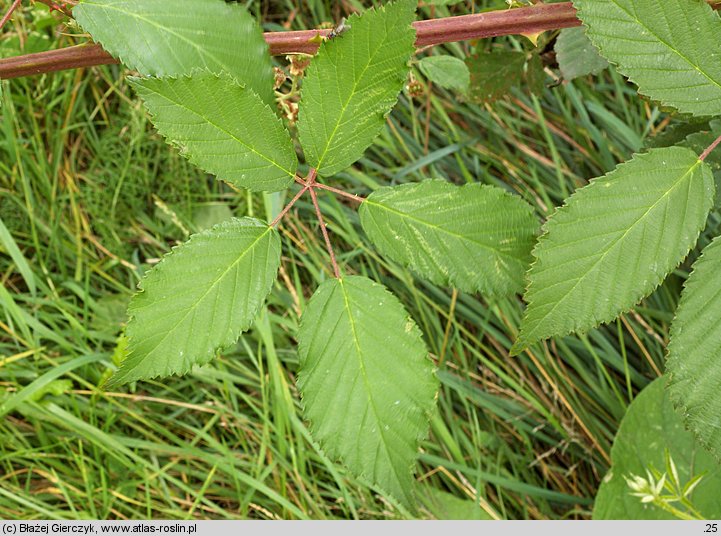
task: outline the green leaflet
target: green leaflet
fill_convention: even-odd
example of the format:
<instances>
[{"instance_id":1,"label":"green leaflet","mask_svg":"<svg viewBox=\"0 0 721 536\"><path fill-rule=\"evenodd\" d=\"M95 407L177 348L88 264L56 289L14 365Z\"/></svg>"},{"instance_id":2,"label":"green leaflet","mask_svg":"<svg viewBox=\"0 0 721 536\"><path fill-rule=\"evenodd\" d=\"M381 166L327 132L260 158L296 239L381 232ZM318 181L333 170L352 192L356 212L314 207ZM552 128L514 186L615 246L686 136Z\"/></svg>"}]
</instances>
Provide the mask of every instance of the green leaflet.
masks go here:
<instances>
[{"instance_id":1,"label":"green leaflet","mask_svg":"<svg viewBox=\"0 0 721 536\"><path fill-rule=\"evenodd\" d=\"M659 378L650 384L634 399L622 421L611 451L612 466L602 483L596 497L592 519L599 520L629 519L634 520L665 519L677 519L655 505L641 503L641 498L630 495L631 491L624 477L632 475L646 476L646 470L655 469L662 473L666 472L665 456L667 451L676 466L680 482L685 485L693 476L704 475L690 498L694 506L708 519L721 518L721 466L695 442L693 435L685 430L682 420L673 407L664 388L665 378ZM673 504L683 510L682 504Z\"/></svg>"},{"instance_id":2,"label":"green leaflet","mask_svg":"<svg viewBox=\"0 0 721 536\"><path fill-rule=\"evenodd\" d=\"M434 83L442 87L464 93L468 91L470 82L470 74L466 65L463 61L455 57L445 55L423 57L418 64L419 68L426 77Z\"/></svg>"},{"instance_id":3,"label":"green leaflet","mask_svg":"<svg viewBox=\"0 0 721 536\"><path fill-rule=\"evenodd\" d=\"M717 238L703 250L703 254L694 265L693 271L686 282L672 327L668 352L667 371L670 377L669 390L672 399L681 410L686 424L704 446L721 459L721 399L718 394L721 383L721 304L719 298L721 292L721 238Z\"/></svg>"},{"instance_id":4,"label":"green leaflet","mask_svg":"<svg viewBox=\"0 0 721 536\"><path fill-rule=\"evenodd\" d=\"M408 62L414 50L415 33L411 25L414 18L416 2L412 0L398 0L383 7L369 10L361 15L352 15L347 22L351 28L341 36L324 43L308 69L303 82L298 125L299 138L309 165L317 169L320 175L327 176L337 173L358 160L382 129L386 116L395 104L408 72Z\"/></svg>"},{"instance_id":5,"label":"green leaflet","mask_svg":"<svg viewBox=\"0 0 721 536\"><path fill-rule=\"evenodd\" d=\"M529 273L530 283L525 297L528 304L518 339L512 350L514 354L540 339L586 330L613 319L653 291L671 270L681 262L696 241L712 205L715 188L711 170L690 148L672 147L652 150L618 166L615 170L575 192L549 219L534 250L535 261Z\"/></svg>"},{"instance_id":6,"label":"green leaflet","mask_svg":"<svg viewBox=\"0 0 721 536\"><path fill-rule=\"evenodd\" d=\"M506 95L510 89L522 80L524 73L524 66L526 62L526 53L513 51L498 51L494 52L479 52L467 58L466 62L470 73L470 97L479 102L492 102Z\"/></svg>"},{"instance_id":7,"label":"green leaflet","mask_svg":"<svg viewBox=\"0 0 721 536\"><path fill-rule=\"evenodd\" d=\"M204 69L216 73L227 72L245 86L252 88L267 105L274 105L272 62L262 32L251 15L243 7L220 0L196 0L183 2L181 6L170 6L166 0L84 0L73 9L73 15L81 26L112 55L118 58L128 67L148 76L176 76L189 74L195 69Z\"/></svg>"},{"instance_id":8,"label":"green leaflet","mask_svg":"<svg viewBox=\"0 0 721 536\"><path fill-rule=\"evenodd\" d=\"M352 473L374 484L407 504L412 504L413 469L420 441L427 433L429 413L434 407L437 382L419 330L399 301L382 286L364 277L350 276L339 280L328 280L320 286L307 305L298 334L300 361L298 384L302 395L305 415L312 425L313 436L330 456L342 460Z\"/></svg>"},{"instance_id":9,"label":"green leaflet","mask_svg":"<svg viewBox=\"0 0 721 536\"><path fill-rule=\"evenodd\" d=\"M558 37L554 48L561 73L567 81L572 79L598 73L609 66L607 60L601 56L596 48L586 35L586 30L582 27L562 29Z\"/></svg>"},{"instance_id":10,"label":"green leaflet","mask_svg":"<svg viewBox=\"0 0 721 536\"><path fill-rule=\"evenodd\" d=\"M376 191L361 205L360 216L363 229L380 252L399 263L410 268L433 283L454 286L466 292L478 292L494 295L504 295L522 291L525 272L531 260L531 251L539 226L531 207L521 199L494 187L478 184L471 184L459 187L442 180L429 180L422 183L382 188Z\"/></svg>"},{"instance_id":11,"label":"green leaflet","mask_svg":"<svg viewBox=\"0 0 721 536\"><path fill-rule=\"evenodd\" d=\"M157 129L172 144L178 146L189 160L204 170L238 186L252 190L275 191L284 189L293 183L297 159L292 141L282 122L252 90L243 87L227 76L218 76L205 72L195 72L192 77L134 79L133 85L143 99Z\"/></svg>"},{"instance_id":12,"label":"green leaflet","mask_svg":"<svg viewBox=\"0 0 721 536\"><path fill-rule=\"evenodd\" d=\"M694 115L712 116L721 114L721 57L718 52L721 33L721 20L703 0L573 0L580 18L588 28L588 37L600 50L602 55L618 66L620 71L638 85L641 93L664 104Z\"/></svg>"},{"instance_id":13,"label":"green leaflet","mask_svg":"<svg viewBox=\"0 0 721 536\"><path fill-rule=\"evenodd\" d=\"M212 359L216 350L232 343L248 328L272 287L280 262L280 241L277 231L260 221L249 218L230 220L193 236L188 242L176 248L145 276L141 284L141 291L134 296L128 308L130 319L126 329L129 354L109 383L116 385L142 379L186 373L195 365L205 364Z\"/></svg>"}]
</instances>

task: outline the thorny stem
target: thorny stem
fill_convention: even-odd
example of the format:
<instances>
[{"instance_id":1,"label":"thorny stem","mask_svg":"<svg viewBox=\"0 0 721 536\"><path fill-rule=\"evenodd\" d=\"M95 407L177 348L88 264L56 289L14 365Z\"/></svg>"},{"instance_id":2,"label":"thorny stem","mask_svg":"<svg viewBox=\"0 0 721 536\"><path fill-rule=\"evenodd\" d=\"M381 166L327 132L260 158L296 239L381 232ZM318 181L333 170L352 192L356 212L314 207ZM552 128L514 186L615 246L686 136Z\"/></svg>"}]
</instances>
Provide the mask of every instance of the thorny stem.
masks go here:
<instances>
[{"instance_id":1,"label":"thorny stem","mask_svg":"<svg viewBox=\"0 0 721 536\"><path fill-rule=\"evenodd\" d=\"M561 2L553 4L538 4L528 7L500 10L476 14L417 21L413 25L416 32L416 47L426 47L451 42L517 34L526 35L582 25L571 2ZM55 50L0 59L0 79L9 79L67 69L119 63L98 44L87 44ZM264 34L271 54L280 55L297 53L314 54L318 47L317 35L326 36L331 30L306 30L302 31L268 32ZM75 5L75 0L64 0L62 11L69 15L66 5ZM720 9L720 0L706 0L713 9ZM59 7L51 0L36 0L55 8Z\"/></svg>"},{"instance_id":2,"label":"thorny stem","mask_svg":"<svg viewBox=\"0 0 721 536\"><path fill-rule=\"evenodd\" d=\"M0 21L0 28L2 28L8 20L9 20L13 13L21 3L21 0L15 0L6 13Z\"/></svg>"},{"instance_id":3,"label":"thorny stem","mask_svg":"<svg viewBox=\"0 0 721 536\"><path fill-rule=\"evenodd\" d=\"M705 160L708 156L721 142L721 136L719 136L713 143L706 148L700 156L699 159L701 161L705 161Z\"/></svg>"},{"instance_id":4,"label":"thorny stem","mask_svg":"<svg viewBox=\"0 0 721 536\"><path fill-rule=\"evenodd\" d=\"M576 15L576 11L571 2L558 3L503 10L467 15L419 21L414 22L417 48L444 43L514 34L531 34L545 31L581 25ZM85 45L80 48L74 47L9 58L0 59L0 78L7 79L78 67L116 63L118 62L98 45ZM307 30L303 31L271 32L265 34L271 54L280 55L292 53L314 54L319 46L317 35L326 36L331 30ZM40 0L44 3L53 2Z\"/></svg>"},{"instance_id":5,"label":"thorny stem","mask_svg":"<svg viewBox=\"0 0 721 536\"><path fill-rule=\"evenodd\" d=\"M539 4L527 7L499 10L476 14L417 21L413 25L416 32L416 47L426 47L451 42L516 34L527 35L581 25L571 1L551 4ZM98 44L89 44L49 51L0 59L0 79L9 79L67 69L119 63ZM271 54L278 55L297 53L314 54L318 47L317 35L326 36L331 30L306 30L302 31L268 32L264 34ZM720 0L707 0L713 9L720 9ZM56 4L51 0L36 0L51 6ZM62 1L65 6L75 4L70 0ZM67 14L67 9L61 10Z\"/></svg>"}]
</instances>

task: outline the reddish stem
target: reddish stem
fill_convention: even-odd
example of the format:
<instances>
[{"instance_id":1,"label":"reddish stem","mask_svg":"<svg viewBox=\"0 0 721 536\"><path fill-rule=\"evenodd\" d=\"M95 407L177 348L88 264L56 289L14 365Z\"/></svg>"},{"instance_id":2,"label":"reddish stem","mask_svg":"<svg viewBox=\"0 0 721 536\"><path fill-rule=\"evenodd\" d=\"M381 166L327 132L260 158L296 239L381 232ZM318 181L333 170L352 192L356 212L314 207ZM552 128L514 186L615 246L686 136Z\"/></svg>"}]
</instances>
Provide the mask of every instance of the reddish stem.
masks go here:
<instances>
[{"instance_id":1,"label":"reddish stem","mask_svg":"<svg viewBox=\"0 0 721 536\"><path fill-rule=\"evenodd\" d=\"M317 182L314 175L312 186L315 188L326 190L334 193L357 202L362 203L366 199L362 196L352 194L337 188ZM305 186L309 184L301 178L296 176L295 180L298 183Z\"/></svg>"},{"instance_id":2,"label":"reddish stem","mask_svg":"<svg viewBox=\"0 0 721 536\"><path fill-rule=\"evenodd\" d=\"M99 45L85 44L55 50L0 59L0 79L9 79L31 75L35 75L62 70L118 63L115 59L108 55Z\"/></svg>"},{"instance_id":3,"label":"reddish stem","mask_svg":"<svg viewBox=\"0 0 721 536\"><path fill-rule=\"evenodd\" d=\"M61 12L68 17L72 17L71 11L67 7L68 5L73 7L78 3L70 0L58 0L64 5L61 5L51 0L34 0L48 6L51 10L56 10Z\"/></svg>"},{"instance_id":4,"label":"reddish stem","mask_svg":"<svg viewBox=\"0 0 721 536\"><path fill-rule=\"evenodd\" d=\"M420 47L450 42L514 34L528 34L580 25L575 9L570 2L552 4L540 4L528 7L502 10L475 14L414 22L416 33L416 46ZM0 59L0 78L7 79L78 67L116 63L118 62L98 45L87 45L80 48L74 47L10 58ZM274 32L264 34L272 55L280 55L292 53L314 54L320 44L313 38L319 35L326 35L331 30L308 30L304 31Z\"/></svg>"},{"instance_id":5,"label":"reddish stem","mask_svg":"<svg viewBox=\"0 0 721 536\"><path fill-rule=\"evenodd\" d=\"M517 34L531 34L581 25L571 1L551 4L538 4L527 7L493 11L477 14L418 21L413 24L416 31L416 46L421 47L465 40ZM70 47L53 51L0 59L0 79L8 79L65 69L119 63L98 45L83 45L81 49ZM306 31L272 32L264 34L272 55L282 55L292 53L314 54L319 45L313 38L319 35L327 35L331 30L306 30ZM706 0L714 10L721 7L720 0Z\"/></svg>"},{"instance_id":6,"label":"reddish stem","mask_svg":"<svg viewBox=\"0 0 721 536\"><path fill-rule=\"evenodd\" d=\"M340 279L340 272L330 240L326 226L319 205L314 187L310 187L309 191L312 199L325 243L330 256L335 278Z\"/></svg>"},{"instance_id":7,"label":"reddish stem","mask_svg":"<svg viewBox=\"0 0 721 536\"><path fill-rule=\"evenodd\" d=\"M705 160L708 156L721 142L721 136L719 136L711 145L706 148L700 156L699 159L701 161L705 161Z\"/></svg>"},{"instance_id":8,"label":"reddish stem","mask_svg":"<svg viewBox=\"0 0 721 536\"><path fill-rule=\"evenodd\" d=\"M366 200L364 197L354 194L346 192L337 188L336 188L320 183L317 182L313 185L317 188L329 191L359 203L361 203Z\"/></svg>"},{"instance_id":9,"label":"reddish stem","mask_svg":"<svg viewBox=\"0 0 721 536\"><path fill-rule=\"evenodd\" d=\"M276 226L294 205L303 194L311 187L306 186L300 190L271 223L270 226L272 227Z\"/></svg>"},{"instance_id":10,"label":"reddish stem","mask_svg":"<svg viewBox=\"0 0 721 536\"><path fill-rule=\"evenodd\" d=\"M2 28L8 20L9 20L13 13L21 3L21 0L15 0L6 13L0 21L0 28Z\"/></svg>"},{"instance_id":11,"label":"reddish stem","mask_svg":"<svg viewBox=\"0 0 721 536\"><path fill-rule=\"evenodd\" d=\"M310 169L305 181L305 184L310 187L316 185L317 171L315 168L310 168Z\"/></svg>"},{"instance_id":12,"label":"reddish stem","mask_svg":"<svg viewBox=\"0 0 721 536\"><path fill-rule=\"evenodd\" d=\"M443 43L516 34L532 34L550 30L579 26L581 23L571 2L550 4L538 4L528 7L500 10L476 14L420 21L413 23L417 33L416 46L436 45Z\"/></svg>"}]
</instances>

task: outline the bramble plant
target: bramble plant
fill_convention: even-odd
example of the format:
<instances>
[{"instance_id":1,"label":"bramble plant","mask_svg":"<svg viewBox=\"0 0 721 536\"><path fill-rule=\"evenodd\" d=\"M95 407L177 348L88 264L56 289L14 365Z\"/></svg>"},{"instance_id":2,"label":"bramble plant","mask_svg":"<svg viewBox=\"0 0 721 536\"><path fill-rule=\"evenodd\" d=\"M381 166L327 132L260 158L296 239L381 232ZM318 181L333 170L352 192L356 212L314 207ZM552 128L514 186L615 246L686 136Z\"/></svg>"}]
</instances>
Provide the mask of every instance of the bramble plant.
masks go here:
<instances>
[{"instance_id":1,"label":"bramble plant","mask_svg":"<svg viewBox=\"0 0 721 536\"><path fill-rule=\"evenodd\" d=\"M310 196L328 252L330 275L307 302L297 335L300 363L298 385L313 437L330 456L343 462L350 471L406 505L413 505L414 462L435 405L437 382L422 334L399 300L376 281L345 273L336 258L318 201L319 193L331 193L358 203L361 227L380 253L433 283L491 297L525 292L526 310L512 355L548 338L586 331L618 317L650 294L694 247L714 202L713 150L721 141L719 124L708 121L688 138L673 139L638 155L573 193L542 227L527 202L500 188L474 183L459 187L442 178L378 189L364 198L331 186L332 177L357 162L379 133L407 79L414 50L415 0L401 0L349 17L343 28L323 42L303 74L294 75L291 93L274 92L274 73L268 46L258 25L242 7L217 0L195 0L172 12L164 0L84 0L72 10L77 22L106 50L140 75L131 79L160 133L195 165L236 187L266 193L298 188L288 204L269 222L253 218L232 219L191 237L146 274L128 309L127 352L109 386L188 372L195 365L205 364L249 328L272 287L282 259L278 225L301 196ZM639 87L639 93L681 114L711 118L721 116L721 20L708 4L699 0L574 0L585 29L564 30L556 45L562 74L568 79L613 65ZM688 280L672 327L668 361L669 395L698 441L716 457L721 457L721 400L716 394L721 381L721 270L721 237L706 247ZM428 79L475 100L490 101L509 91L516 72L533 86L543 79L541 51L485 53L481 45L467 63L441 56L422 58L417 66ZM685 468L675 474L680 452L671 452L666 463L673 495L661 495L668 478L656 472L643 481L639 467L609 477L607 489L631 489L671 512L671 502L688 500L693 491L718 485L718 476L699 479ZM613 461L620 471L625 462L623 430L614 448ZM690 502L684 505L696 516L716 514L713 504L696 509ZM597 507L597 517L622 515L608 506ZM647 392L668 405L658 382ZM704 453L704 464L716 463Z\"/></svg>"},{"instance_id":2,"label":"bramble plant","mask_svg":"<svg viewBox=\"0 0 721 536\"><path fill-rule=\"evenodd\" d=\"M690 148L699 146L697 134L669 142L678 146L652 148L578 190L548 219L533 253L534 261L528 273L527 307L513 353L519 353L530 345L547 338L587 330L616 318L651 293L694 247L714 203L715 189L713 169L707 161L721 138L712 121L701 154ZM719 40L721 20L706 2L695 0L670 0L660 3L647 0L574 0L579 17L587 28L587 36L609 62L638 86L640 94L689 116L714 117L721 114L721 70ZM721 241L717 237L702 253L686 283L672 326L668 352L667 371L670 397L696 439L718 459L721 455L721 400L717 395L721 379L721 321L721 310L717 298L721 289L721 277L715 266L721 259ZM718 515L717 499L701 511L710 518ZM606 514L599 513L600 493L595 517L615 517L621 515L611 507ZM707 485L718 486L717 476ZM716 492L701 496L718 497Z\"/></svg>"},{"instance_id":3,"label":"bramble plant","mask_svg":"<svg viewBox=\"0 0 721 536\"><path fill-rule=\"evenodd\" d=\"M380 131L407 78L414 45L415 0L401 0L349 18L342 33L324 42L304 74L297 123L298 140L309 170L301 175L293 140L272 107L273 71L263 34L245 9L213 0L194 1L187 12L169 14L165 0L98 0L82 2L72 12L79 23L109 51L145 77L132 79L159 132L196 165L235 186L255 191L280 191L297 182L301 189L271 223L251 218L229 220L194 236L168 255L146 275L128 309L127 354L108 386L188 372L192 366L207 363L218 349L233 343L250 325L272 287L282 256L277 225L302 194L310 195L327 246L333 277L320 286L306 306L297 335L301 360L298 383L313 436L330 456L341 460L353 472L405 504L412 504L413 465L435 403L437 381L420 332L399 301L382 286L365 277L341 274L316 196L321 189L359 201L362 227L381 252L433 282L491 295L520 292L538 224L528 203L498 188L473 183L460 188L443 180L380 189L365 199L348 194L322 182L356 162Z\"/></svg>"},{"instance_id":4,"label":"bramble plant","mask_svg":"<svg viewBox=\"0 0 721 536\"><path fill-rule=\"evenodd\" d=\"M528 273L529 283L525 296L528 305L515 348L516 353L541 339L589 329L612 320L650 294L693 248L713 205L715 190L713 170L706 160L721 139L714 136L700 155L687 146L659 147L639 155L574 193L545 224L544 231L534 250L534 262ZM661 3L645 0L575 0L579 16L588 29L588 37L611 63L638 85L640 93L686 115L711 117L721 115L721 68L718 38L721 33L721 20L705 2L694 0L671 0ZM687 282L672 326L668 354L669 389L676 405L682 409L686 424L709 450L721 457L721 399L716 395L721 379L721 361L717 357L721 348L721 309L715 297L721 289L721 278L712 266L719 260L720 243L718 238L704 250Z\"/></svg>"}]
</instances>

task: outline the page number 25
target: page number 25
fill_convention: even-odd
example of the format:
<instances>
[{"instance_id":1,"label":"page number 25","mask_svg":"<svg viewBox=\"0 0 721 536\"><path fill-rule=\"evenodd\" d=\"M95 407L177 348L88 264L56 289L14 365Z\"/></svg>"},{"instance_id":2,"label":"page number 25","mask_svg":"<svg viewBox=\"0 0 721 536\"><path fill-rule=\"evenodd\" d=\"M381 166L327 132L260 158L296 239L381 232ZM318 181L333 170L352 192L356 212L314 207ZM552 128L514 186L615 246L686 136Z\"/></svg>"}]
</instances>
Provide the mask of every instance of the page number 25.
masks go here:
<instances>
[{"instance_id":1,"label":"page number 25","mask_svg":"<svg viewBox=\"0 0 721 536\"><path fill-rule=\"evenodd\" d=\"M707 533L716 533L717 531L717 523L708 523L707 522L706 527L704 532Z\"/></svg>"}]
</instances>

